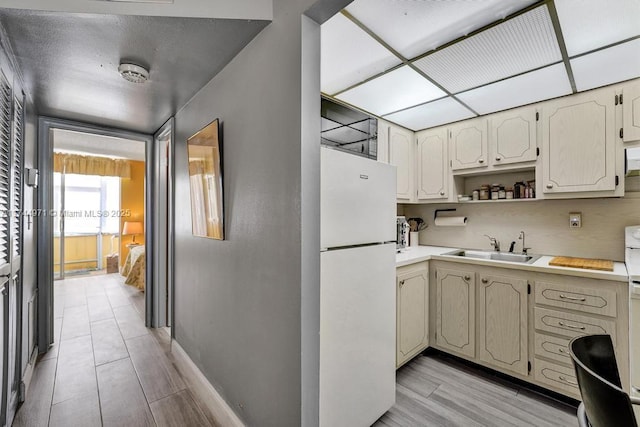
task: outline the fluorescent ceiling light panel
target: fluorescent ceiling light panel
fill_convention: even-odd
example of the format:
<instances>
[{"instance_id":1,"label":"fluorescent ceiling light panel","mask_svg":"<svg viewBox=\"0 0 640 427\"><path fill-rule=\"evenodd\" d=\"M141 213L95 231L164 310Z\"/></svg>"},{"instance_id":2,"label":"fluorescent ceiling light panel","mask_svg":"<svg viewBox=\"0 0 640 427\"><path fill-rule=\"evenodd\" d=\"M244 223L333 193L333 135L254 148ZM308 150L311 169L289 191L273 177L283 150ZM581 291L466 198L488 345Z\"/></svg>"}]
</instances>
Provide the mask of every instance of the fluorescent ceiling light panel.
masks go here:
<instances>
[{"instance_id":1,"label":"fluorescent ceiling light panel","mask_svg":"<svg viewBox=\"0 0 640 427\"><path fill-rule=\"evenodd\" d=\"M351 14L406 58L411 59L415 57L503 18L535 2L531 0L514 1L510 0L459 1L423 0L417 1L381 0L356 0L346 8Z\"/></svg>"},{"instance_id":2,"label":"fluorescent ceiling light panel","mask_svg":"<svg viewBox=\"0 0 640 427\"><path fill-rule=\"evenodd\" d=\"M415 131L469 118L475 116L475 114L451 97L441 99L385 116L384 118Z\"/></svg>"},{"instance_id":3,"label":"fluorescent ceiling light panel","mask_svg":"<svg viewBox=\"0 0 640 427\"><path fill-rule=\"evenodd\" d=\"M408 66L403 66L338 95L335 97L350 104L377 115L381 115L424 103L437 98L445 96L445 93Z\"/></svg>"},{"instance_id":4,"label":"fluorescent ceiling light panel","mask_svg":"<svg viewBox=\"0 0 640 427\"><path fill-rule=\"evenodd\" d=\"M135 3L155 3L170 4L174 3L174 0L97 0L99 1L114 2Z\"/></svg>"},{"instance_id":5,"label":"fluorescent ceiling light panel","mask_svg":"<svg viewBox=\"0 0 640 427\"><path fill-rule=\"evenodd\" d=\"M563 62L545 68L528 73L456 95L462 101L481 114L486 114L549 99L573 93Z\"/></svg>"},{"instance_id":6,"label":"fluorescent ceiling light panel","mask_svg":"<svg viewBox=\"0 0 640 427\"><path fill-rule=\"evenodd\" d=\"M416 61L415 65L434 80L453 93L479 86L560 61L562 58L548 10L545 5L537 8Z\"/></svg>"},{"instance_id":7,"label":"fluorescent ceiling light panel","mask_svg":"<svg viewBox=\"0 0 640 427\"><path fill-rule=\"evenodd\" d=\"M321 26L321 89L323 93L332 94L345 89L372 76L383 72L397 65L402 61L376 41L368 34L339 12Z\"/></svg>"},{"instance_id":8,"label":"fluorescent ceiling light panel","mask_svg":"<svg viewBox=\"0 0 640 427\"><path fill-rule=\"evenodd\" d=\"M582 91L623 81L638 77L640 77L640 39L636 39L631 41L573 59L570 60L575 82L578 91Z\"/></svg>"},{"instance_id":9,"label":"fluorescent ceiling light panel","mask_svg":"<svg viewBox=\"0 0 640 427\"><path fill-rule=\"evenodd\" d=\"M573 56L639 35L640 35L640 0L556 0L555 3L564 39L569 56Z\"/></svg>"}]
</instances>

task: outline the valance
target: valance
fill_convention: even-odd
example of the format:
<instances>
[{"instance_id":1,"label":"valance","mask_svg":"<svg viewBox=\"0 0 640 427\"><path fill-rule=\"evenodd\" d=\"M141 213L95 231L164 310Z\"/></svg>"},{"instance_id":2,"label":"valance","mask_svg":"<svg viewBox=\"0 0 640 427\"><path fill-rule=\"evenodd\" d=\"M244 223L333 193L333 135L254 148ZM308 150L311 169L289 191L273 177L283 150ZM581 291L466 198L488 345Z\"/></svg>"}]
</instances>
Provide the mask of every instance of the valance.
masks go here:
<instances>
[{"instance_id":1,"label":"valance","mask_svg":"<svg viewBox=\"0 0 640 427\"><path fill-rule=\"evenodd\" d=\"M87 156L65 153L54 153L54 172L72 174L106 176L113 176L123 178L130 178L131 174L130 169L130 164L128 160L120 159L114 159L103 157Z\"/></svg>"}]
</instances>

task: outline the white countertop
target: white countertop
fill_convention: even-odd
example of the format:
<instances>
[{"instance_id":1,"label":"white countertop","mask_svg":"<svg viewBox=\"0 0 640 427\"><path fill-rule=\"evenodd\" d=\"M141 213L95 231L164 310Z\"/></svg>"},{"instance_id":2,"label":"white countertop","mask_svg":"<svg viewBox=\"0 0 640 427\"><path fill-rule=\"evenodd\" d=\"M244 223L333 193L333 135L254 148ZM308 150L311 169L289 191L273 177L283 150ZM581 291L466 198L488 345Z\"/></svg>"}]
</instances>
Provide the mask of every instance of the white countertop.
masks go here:
<instances>
[{"instance_id":1,"label":"white countertop","mask_svg":"<svg viewBox=\"0 0 640 427\"><path fill-rule=\"evenodd\" d=\"M549 263L554 256L542 256L532 264L525 264L509 262L452 256L442 255L460 248L453 248L430 246L419 246L417 247L410 247L401 252L396 254L396 267L399 267L415 263L432 259L488 266L492 266L522 270L575 276L606 280L628 282L627 270L625 264L621 262L614 262L614 272L554 266L550 266Z\"/></svg>"}]
</instances>

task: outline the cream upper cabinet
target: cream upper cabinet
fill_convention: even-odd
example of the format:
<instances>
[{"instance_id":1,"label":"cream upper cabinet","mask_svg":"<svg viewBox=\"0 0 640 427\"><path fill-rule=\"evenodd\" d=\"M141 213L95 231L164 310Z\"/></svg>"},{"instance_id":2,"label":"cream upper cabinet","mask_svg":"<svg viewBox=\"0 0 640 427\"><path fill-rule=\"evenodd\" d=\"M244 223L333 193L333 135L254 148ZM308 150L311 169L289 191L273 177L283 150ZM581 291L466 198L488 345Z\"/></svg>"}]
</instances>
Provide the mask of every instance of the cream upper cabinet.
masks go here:
<instances>
[{"instance_id":1,"label":"cream upper cabinet","mask_svg":"<svg viewBox=\"0 0 640 427\"><path fill-rule=\"evenodd\" d=\"M543 106L542 122L543 174L542 191L546 194L603 191L614 191L616 186L616 147L615 112L615 94L613 90L605 90L578 94L548 103Z\"/></svg>"},{"instance_id":2,"label":"cream upper cabinet","mask_svg":"<svg viewBox=\"0 0 640 427\"><path fill-rule=\"evenodd\" d=\"M490 162L495 166L517 163L535 161L537 156L536 131L536 112L535 108L527 107L496 114L491 116L489 120L490 127L489 134Z\"/></svg>"},{"instance_id":3,"label":"cream upper cabinet","mask_svg":"<svg viewBox=\"0 0 640 427\"><path fill-rule=\"evenodd\" d=\"M487 122L487 118L479 118L477 119L467 120L458 124L451 126L449 130L449 135L451 155L451 166L453 170L457 170L484 167L488 167L488 161Z\"/></svg>"},{"instance_id":4,"label":"cream upper cabinet","mask_svg":"<svg viewBox=\"0 0 640 427\"><path fill-rule=\"evenodd\" d=\"M414 133L398 126L390 125L389 134L389 159L391 164L397 166L397 198L399 203L413 201L415 198L414 163L415 165L414 151L415 153Z\"/></svg>"},{"instance_id":5,"label":"cream upper cabinet","mask_svg":"<svg viewBox=\"0 0 640 427\"><path fill-rule=\"evenodd\" d=\"M475 272L470 269L450 269L438 268L436 272L437 285L436 294L436 334L435 341L438 346L469 357L475 357Z\"/></svg>"},{"instance_id":6,"label":"cream upper cabinet","mask_svg":"<svg viewBox=\"0 0 640 427\"><path fill-rule=\"evenodd\" d=\"M429 331L428 327L429 309L428 264L424 262L407 267L399 268L397 273L396 300L397 305L396 366L399 367L427 347L429 342Z\"/></svg>"},{"instance_id":7,"label":"cream upper cabinet","mask_svg":"<svg viewBox=\"0 0 640 427\"><path fill-rule=\"evenodd\" d=\"M448 199L449 195L449 171L447 133L447 128L438 128L417 133L417 197L418 201L437 199Z\"/></svg>"},{"instance_id":8,"label":"cream upper cabinet","mask_svg":"<svg viewBox=\"0 0 640 427\"><path fill-rule=\"evenodd\" d=\"M389 133L390 127L388 123L378 119L377 132L377 161L385 163L389 163Z\"/></svg>"},{"instance_id":9,"label":"cream upper cabinet","mask_svg":"<svg viewBox=\"0 0 640 427\"><path fill-rule=\"evenodd\" d=\"M479 356L480 360L503 369L524 375L528 375L528 324L527 319L528 307L527 302L528 286L525 280L509 277L480 274L479 293Z\"/></svg>"},{"instance_id":10,"label":"cream upper cabinet","mask_svg":"<svg viewBox=\"0 0 640 427\"><path fill-rule=\"evenodd\" d=\"M623 122L623 142L636 142L640 141L640 83L627 86L623 90L622 96Z\"/></svg>"}]
</instances>

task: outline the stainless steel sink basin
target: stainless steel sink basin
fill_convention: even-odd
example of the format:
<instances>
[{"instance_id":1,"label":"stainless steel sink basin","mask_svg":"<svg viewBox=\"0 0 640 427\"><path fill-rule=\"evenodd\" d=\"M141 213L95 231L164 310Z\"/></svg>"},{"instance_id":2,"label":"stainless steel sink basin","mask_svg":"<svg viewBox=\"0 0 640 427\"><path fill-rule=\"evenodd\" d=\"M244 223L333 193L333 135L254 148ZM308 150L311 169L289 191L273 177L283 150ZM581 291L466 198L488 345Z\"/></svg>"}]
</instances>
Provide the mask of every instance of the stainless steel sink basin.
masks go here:
<instances>
[{"instance_id":1,"label":"stainless steel sink basin","mask_svg":"<svg viewBox=\"0 0 640 427\"><path fill-rule=\"evenodd\" d=\"M538 256L523 254L519 254L503 252L479 251L471 250L456 250L443 255L459 256L462 257L471 258L510 262L528 264L534 263L539 257Z\"/></svg>"}]
</instances>

